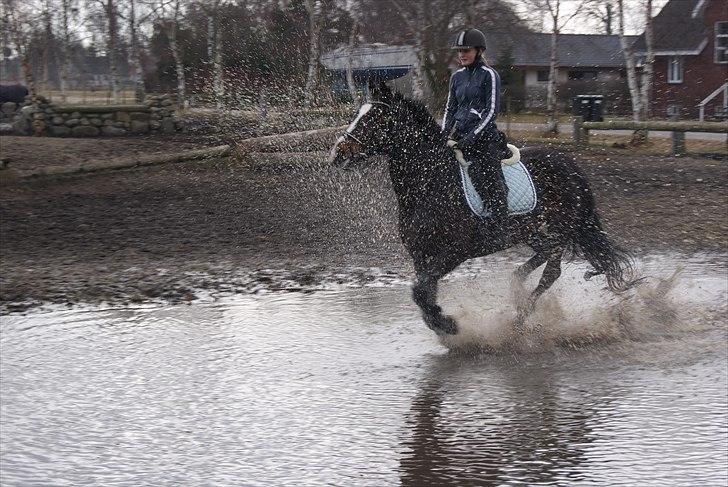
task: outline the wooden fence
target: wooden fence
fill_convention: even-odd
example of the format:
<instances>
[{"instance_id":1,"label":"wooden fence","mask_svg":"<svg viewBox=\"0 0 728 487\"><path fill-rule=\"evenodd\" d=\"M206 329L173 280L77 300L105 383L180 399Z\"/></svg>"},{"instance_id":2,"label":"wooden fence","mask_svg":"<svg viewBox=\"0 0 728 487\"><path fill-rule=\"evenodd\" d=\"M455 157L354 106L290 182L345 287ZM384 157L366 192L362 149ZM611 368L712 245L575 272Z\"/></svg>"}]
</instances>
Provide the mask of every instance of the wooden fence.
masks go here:
<instances>
[{"instance_id":1,"label":"wooden fence","mask_svg":"<svg viewBox=\"0 0 728 487\"><path fill-rule=\"evenodd\" d=\"M582 117L575 117L573 128L573 137L576 145L587 145L589 141L589 130L628 130L667 131L672 133L672 151L674 155L680 156L686 154L685 141L685 132L721 133L728 134L728 124L721 122L710 122L646 121L642 122L628 121L584 122Z\"/></svg>"}]
</instances>

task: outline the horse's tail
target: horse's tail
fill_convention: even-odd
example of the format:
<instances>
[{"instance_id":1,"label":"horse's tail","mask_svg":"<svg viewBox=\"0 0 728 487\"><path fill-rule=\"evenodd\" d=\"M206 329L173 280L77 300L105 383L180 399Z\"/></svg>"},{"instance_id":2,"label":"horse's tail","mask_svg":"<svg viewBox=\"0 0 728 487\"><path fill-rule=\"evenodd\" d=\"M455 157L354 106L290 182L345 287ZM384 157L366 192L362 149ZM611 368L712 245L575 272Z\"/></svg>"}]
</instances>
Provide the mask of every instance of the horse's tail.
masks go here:
<instances>
[{"instance_id":1,"label":"horse's tail","mask_svg":"<svg viewBox=\"0 0 728 487\"><path fill-rule=\"evenodd\" d=\"M593 208L582 226L577 229L576 242L584 258L590 263L594 270L586 273L584 278L588 278L601 274L605 275L608 287L615 292L622 292L628 290L640 280L635 278L635 272L634 259L630 253L613 243L602 229L600 218Z\"/></svg>"}]
</instances>

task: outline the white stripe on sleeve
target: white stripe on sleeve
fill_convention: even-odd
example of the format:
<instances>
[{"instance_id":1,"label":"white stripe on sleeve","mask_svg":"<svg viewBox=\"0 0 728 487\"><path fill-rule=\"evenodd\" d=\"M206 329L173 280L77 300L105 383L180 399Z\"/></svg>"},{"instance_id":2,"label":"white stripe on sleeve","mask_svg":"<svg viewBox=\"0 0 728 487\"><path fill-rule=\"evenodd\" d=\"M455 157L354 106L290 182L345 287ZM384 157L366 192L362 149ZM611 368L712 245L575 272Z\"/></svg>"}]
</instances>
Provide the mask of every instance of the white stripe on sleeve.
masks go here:
<instances>
[{"instance_id":1,"label":"white stripe on sleeve","mask_svg":"<svg viewBox=\"0 0 728 487\"><path fill-rule=\"evenodd\" d=\"M493 118L495 113L496 101L498 95L497 92L496 74L490 67L486 66L481 66L482 69L486 70L491 76L491 104L489 112L483 120L483 122L474 132L476 135L480 133Z\"/></svg>"}]
</instances>

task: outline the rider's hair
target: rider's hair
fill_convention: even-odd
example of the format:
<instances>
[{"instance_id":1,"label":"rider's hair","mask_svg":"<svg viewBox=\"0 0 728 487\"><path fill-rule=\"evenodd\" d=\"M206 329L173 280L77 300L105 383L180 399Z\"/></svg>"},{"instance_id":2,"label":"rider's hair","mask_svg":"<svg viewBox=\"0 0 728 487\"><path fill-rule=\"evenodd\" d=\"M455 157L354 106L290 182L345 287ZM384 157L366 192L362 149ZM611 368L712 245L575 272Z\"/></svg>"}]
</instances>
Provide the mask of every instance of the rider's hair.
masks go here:
<instances>
[{"instance_id":1,"label":"rider's hair","mask_svg":"<svg viewBox=\"0 0 728 487\"><path fill-rule=\"evenodd\" d=\"M485 48L478 48L479 53L476 55L476 59L480 59L484 64L487 64L485 54Z\"/></svg>"}]
</instances>

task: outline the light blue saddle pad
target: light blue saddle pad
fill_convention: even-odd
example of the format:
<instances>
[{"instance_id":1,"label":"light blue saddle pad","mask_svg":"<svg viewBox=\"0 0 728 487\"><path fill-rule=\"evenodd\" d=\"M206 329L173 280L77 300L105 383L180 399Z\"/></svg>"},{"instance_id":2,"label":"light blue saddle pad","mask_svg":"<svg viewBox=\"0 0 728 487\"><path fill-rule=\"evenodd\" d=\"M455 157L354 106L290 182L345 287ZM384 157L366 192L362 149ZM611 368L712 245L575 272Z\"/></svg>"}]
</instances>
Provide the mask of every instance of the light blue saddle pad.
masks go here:
<instances>
[{"instance_id":1,"label":"light blue saddle pad","mask_svg":"<svg viewBox=\"0 0 728 487\"><path fill-rule=\"evenodd\" d=\"M501 166L504 174L505 180L509 190L507 198L508 208L509 215L519 215L528 213L535 208L537 201L535 187L528 171L520 161L516 163ZM491 216L491 210L484 204L483 199L477 192L466 169L461 165L460 170L465 198L472 211L478 216L485 218Z\"/></svg>"}]
</instances>

